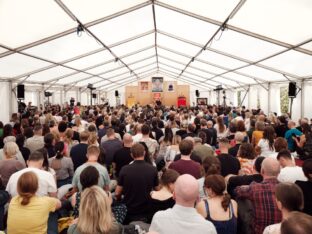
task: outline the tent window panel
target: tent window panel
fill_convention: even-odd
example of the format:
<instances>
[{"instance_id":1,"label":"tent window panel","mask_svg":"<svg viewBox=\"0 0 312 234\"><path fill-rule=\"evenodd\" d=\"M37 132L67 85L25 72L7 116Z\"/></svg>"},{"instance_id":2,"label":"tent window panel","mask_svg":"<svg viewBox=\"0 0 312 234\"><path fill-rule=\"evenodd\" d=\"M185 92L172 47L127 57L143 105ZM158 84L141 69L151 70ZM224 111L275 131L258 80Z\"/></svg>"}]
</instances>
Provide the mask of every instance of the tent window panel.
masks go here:
<instances>
[{"instance_id":1,"label":"tent window panel","mask_svg":"<svg viewBox=\"0 0 312 234\"><path fill-rule=\"evenodd\" d=\"M213 76L213 75L209 73L196 69L189 67L188 67L186 71L190 72L203 77L208 78L214 77Z\"/></svg>"},{"instance_id":2,"label":"tent window panel","mask_svg":"<svg viewBox=\"0 0 312 234\"><path fill-rule=\"evenodd\" d=\"M234 69L242 66L248 64L239 60L234 59L227 56L222 55L211 51L205 50L198 56L198 58L211 63L214 64L230 69Z\"/></svg>"},{"instance_id":3,"label":"tent window panel","mask_svg":"<svg viewBox=\"0 0 312 234\"><path fill-rule=\"evenodd\" d=\"M282 54L269 59L262 62L262 64L284 71L300 76L311 76L312 74L312 56L307 55L300 52L295 51L291 50Z\"/></svg>"},{"instance_id":4,"label":"tent window panel","mask_svg":"<svg viewBox=\"0 0 312 234\"><path fill-rule=\"evenodd\" d=\"M0 38L1 44L8 46L12 48L16 48L31 43L67 30L75 27L78 25L53 1L47 1L29 0L25 1L13 0L2 0L0 10L0 25L1 31Z\"/></svg>"},{"instance_id":5,"label":"tent window panel","mask_svg":"<svg viewBox=\"0 0 312 234\"><path fill-rule=\"evenodd\" d=\"M217 0L219 1L211 0L196 0L196 4L190 4L189 0L178 0L180 1L172 0L163 0L163 2L190 12L193 12L199 15L217 20L223 22L228 16L229 12L231 12L235 7L238 4L239 0L227 1L229 0Z\"/></svg>"},{"instance_id":6,"label":"tent window panel","mask_svg":"<svg viewBox=\"0 0 312 234\"><path fill-rule=\"evenodd\" d=\"M271 71L257 66L252 65L238 70L236 71L240 72L253 76L258 77L266 81L280 81L287 80L283 76L282 74L274 72Z\"/></svg>"},{"instance_id":7,"label":"tent window panel","mask_svg":"<svg viewBox=\"0 0 312 234\"><path fill-rule=\"evenodd\" d=\"M37 46L24 50L24 52L33 55L49 60L56 62L60 62L69 59L73 58L82 54L84 54L95 50L103 47L95 41L95 39L85 33L78 37L76 32L72 32L74 33L59 38Z\"/></svg>"},{"instance_id":8,"label":"tent window panel","mask_svg":"<svg viewBox=\"0 0 312 234\"><path fill-rule=\"evenodd\" d=\"M252 61L256 61L269 56L273 54L281 51L285 49L284 47L278 46L274 44L249 36L230 30L225 30L221 36L221 31L216 37L221 39L213 41L210 47L217 50L245 59Z\"/></svg>"},{"instance_id":9,"label":"tent window panel","mask_svg":"<svg viewBox=\"0 0 312 234\"><path fill-rule=\"evenodd\" d=\"M74 70L59 66L56 67L42 71L43 72L36 73L32 75L27 79L30 81L41 82L46 82L50 80L75 72L75 70Z\"/></svg>"},{"instance_id":10,"label":"tent window panel","mask_svg":"<svg viewBox=\"0 0 312 234\"><path fill-rule=\"evenodd\" d=\"M30 72L37 69L45 67L50 65L52 64L43 61L19 54L16 53L8 56L6 56L0 59L0 76L3 77L15 77L22 74Z\"/></svg>"},{"instance_id":11,"label":"tent window panel","mask_svg":"<svg viewBox=\"0 0 312 234\"><path fill-rule=\"evenodd\" d=\"M280 104L281 110L280 110L282 114L285 114L289 112L289 102L288 91L288 87L281 87L280 90Z\"/></svg>"},{"instance_id":12,"label":"tent window panel","mask_svg":"<svg viewBox=\"0 0 312 234\"><path fill-rule=\"evenodd\" d=\"M100 76L102 76L106 78L108 78L122 74L129 72L130 75L130 72L127 68L123 67L121 68L120 69L108 72L104 72L106 73Z\"/></svg>"},{"instance_id":13,"label":"tent window panel","mask_svg":"<svg viewBox=\"0 0 312 234\"><path fill-rule=\"evenodd\" d=\"M153 24L152 11L151 5L146 7L142 8L112 19L102 23L96 25L89 28L91 32L92 32L103 42L108 45L112 44L118 41L121 41L153 29L154 28Z\"/></svg>"},{"instance_id":14,"label":"tent window panel","mask_svg":"<svg viewBox=\"0 0 312 234\"><path fill-rule=\"evenodd\" d=\"M153 45L154 43L154 33L150 34L128 42L117 46L112 47L111 50L118 56L129 53L135 48L137 50L141 48L144 48L150 45Z\"/></svg>"},{"instance_id":15,"label":"tent window panel","mask_svg":"<svg viewBox=\"0 0 312 234\"><path fill-rule=\"evenodd\" d=\"M294 45L295 45L311 37L311 30L307 30L311 28L312 16L312 6L310 0L295 1L275 0L267 0L265 1L247 1L235 16L230 22L231 25L271 38ZM283 5L283 11L279 10Z\"/></svg>"},{"instance_id":16,"label":"tent window panel","mask_svg":"<svg viewBox=\"0 0 312 234\"><path fill-rule=\"evenodd\" d=\"M59 80L58 79L57 84L61 84L63 85L78 81L79 81L86 78L90 77L90 75L83 73L77 73L77 74L70 76L67 77Z\"/></svg>"},{"instance_id":17,"label":"tent window panel","mask_svg":"<svg viewBox=\"0 0 312 234\"><path fill-rule=\"evenodd\" d=\"M184 15L180 13L158 6L155 7L157 26L158 30L164 31L182 38L202 44L205 44L218 28L218 26L199 20L189 16ZM178 26L177 24L178 21Z\"/></svg>"},{"instance_id":18,"label":"tent window panel","mask_svg":"<svg viewBox=\"0 0 312 234\"><path fill-rule=\"evenodd\" d=\"M162 58L160 58L158 59L159 63L167 64L166 65L174 67L177 69L181 70L184 69L185 65L183 64L178 63Z\"/></svg>"},{"instance_id":19,"label":"tent window panel","mask_svg":"<svg viewBox=\"0 0 312 234\"><path fill-rule=\"evenodd\" d=\"M157 41L158 45L167 47L173 50L181 52L185 54L191 55L191 56L196 54L200 49L199 47L174 39L170 37L165 36L161 34L158 34Z\"/></svg>"},{"instance_id":20,"label":"tent window panel","mask_svg":"<svg viewBox=\"0 0 312 234\"><path fill-rule=\"evenodd\" d=\"M141 59L154 55L155 55L155 49L153 48L151 48L128 56L126 57L122 57L127 54L126 53L121 56L120 56L122 60L123 61L127 64L138 60ZM131 52L137 51L137 49L136 49Z\"/></svg>"},{"instance_id":21,"label":"tent window panel","mask_svg":"<svg viewBox=\"0 0 312 234\"><path fill-rule=\"evenodd\" d=\"M215 74L219 74L225 72L226 72L226 70L219 68L215 66L210 65L202 62L198 61L195 60L191 65L193 67L203 69Z\"/></svg>"},{"instance_id":22,"label":"tent window panel","mask_svg":"<svg viewBox=\"0 0 312 234\"><path fill-rule=\"evenodd\" d=\"M131 65L129 65L130 68L134 70L143 66L153 63L156 65L156 57L152 57L152 58L147 59L143 61L135 63Z\"/></svg>"},{"instance_id":23,"label":"tent window panel","mask_svg":"<svg viewBox=\"0 0 312 234\"><path fill-rule=\"evenodd\" d=\"M63 0L61 1L84 23L86 23L104 17L111 15L115 13L129 8L139 4L145 2L145 0L130 0L132 1L116 0L112 1L108 0L92 0L92 4L90 4L90 2L83 0Z\"/></svg>"},{"instance_id":24,"label":"tent window panel","mask_svg":"<svg viewBox=\"0 0 312 234\"><path fill-rule=\"evenodd\" d=\"M228 73L222 76L226 77L224 78L228 77L232 79L237 81L237 82L249 84L256 84L257 82L253 79L246 76L241 75L231 72L232 73Z\"/></svg>"},{"instance_id":25,"label":"tent window panel","mask_svg":"<svg viewBox=\"0 0 312 234\"><path fill-rule=\"evenodd\" d=\"M71 62L66 63L65 65L78 69L84 69L91 66L104 62L108 61L113 59L113 56L106 50L99 52L82 58L75 60Z\"/></svg>"},{"instance_id":26,"label":"tent window panel","mask_svg":"<svg viewBox=\"0 0 312 234\"><path fill-rule=\"evenodd\" d=\"M105 64L101 66L88 70L86 71L89 73L96 74L100 74L113 69L117 69L119 70L125 67L117 62L111 62L106 64Z\"/></svg>"}]
</instances>

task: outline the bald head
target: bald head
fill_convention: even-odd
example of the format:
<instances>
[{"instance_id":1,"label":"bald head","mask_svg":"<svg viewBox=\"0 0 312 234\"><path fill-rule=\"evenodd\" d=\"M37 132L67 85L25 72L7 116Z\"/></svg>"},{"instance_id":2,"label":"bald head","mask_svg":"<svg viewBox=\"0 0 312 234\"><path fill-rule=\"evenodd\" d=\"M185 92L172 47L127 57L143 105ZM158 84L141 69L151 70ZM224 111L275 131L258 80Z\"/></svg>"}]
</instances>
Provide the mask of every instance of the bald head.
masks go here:
<instances>
[{"instance_id":1,"label":"bald head","mask_svg":"<svg viewBox=\"0 0 312 234\"><path fill-rule=\"evenodd\" d=\"M262 163L261 170L261 174L265 177L277 177L280 172L280 165L278 161L276 159L272 158L265 158Z\"/></svg>"},{"instance_id":2,"label":"bald head","mask_svg":"<svg viewBox=\"0 0 312 234\"><path fill-rule=\"evenodd\" d=\"M132 137L129 133L125 133L123 137L123 142L125 147L131 147L133 143L133 141Z\"/></svg>"},{"instance_id":3,"label":"bald head","mask_svg":"<svg viewBox=\"0 0 312 234\"><path fill-rule=\"evenodd\" d=\"M182 206L189 207L194 207L194 203L197 199L199 195L199 188L197 180L192 176L187 174L186 174L179 176L175 183L174 196L177 204Z\"/></svg>"}]
</instances>

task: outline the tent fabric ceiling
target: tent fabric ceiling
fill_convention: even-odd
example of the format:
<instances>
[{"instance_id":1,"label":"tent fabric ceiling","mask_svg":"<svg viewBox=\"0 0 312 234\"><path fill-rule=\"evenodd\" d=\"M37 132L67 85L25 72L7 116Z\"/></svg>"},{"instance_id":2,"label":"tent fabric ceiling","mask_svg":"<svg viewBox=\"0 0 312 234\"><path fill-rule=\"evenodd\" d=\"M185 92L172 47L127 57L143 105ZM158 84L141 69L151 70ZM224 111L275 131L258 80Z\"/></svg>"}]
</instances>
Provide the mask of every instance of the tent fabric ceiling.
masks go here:
<instances>
[{"instance_id":1,"label":"tent fabric ceiling","mask_svg":"<svg viewBox=\"0 0 312 234\"><path fill-rule=\"evenodd\" d=\"M78 0L1 0L0 7L0 79L37 84L85 87L89 82L101 90L109 91L157 73L209 90L222 83L227 88L234 88L249 85L312 78L312 32L310 28L312 20L312 2L308 0L295 1L291 0L217 0L197 0L196 3L186 0L133 0L129 1L117 0L94 0L90 1ZM77 27L80 23L85 30L77 35Z\"/></svg>"}]
</instances>

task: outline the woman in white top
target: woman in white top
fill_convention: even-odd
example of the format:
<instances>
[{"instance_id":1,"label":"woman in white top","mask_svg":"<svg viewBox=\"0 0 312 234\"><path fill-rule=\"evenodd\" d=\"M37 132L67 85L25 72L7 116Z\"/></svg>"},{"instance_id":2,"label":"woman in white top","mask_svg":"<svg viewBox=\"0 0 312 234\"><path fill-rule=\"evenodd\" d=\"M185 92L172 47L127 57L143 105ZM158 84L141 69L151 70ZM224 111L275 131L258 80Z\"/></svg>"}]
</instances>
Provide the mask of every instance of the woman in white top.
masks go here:
<instances>
[{"instance_id":1,"label":"woman in white top","mask_svg":"<svg viewBox=\"0 0 312 234\"><path fill-rule=\"evenodd\" d=\"M303 209L303 195L302 191L298 185L291 183L280 183L276 185L275 190L275 195L278 209L282 212L282 219L284 220L288 218L289 214L293 211L299 211ZM280 231L281 223L276 223L278 224L273 224L266 227L264 230L263 234L277 234L281 233Z\"/></svg>"},{"instance_id":2,"label":"woman in white top","mask_svg":"<svg viewBox=\"0 0 312 234\"><path fill-rule=\"evenodd\" d=\"M220 140L220 138L224 138L228 136L228 132L222 116L218 116L216 120L217 123L216 123L214 127L217 131L217 136Z\"/></svg>"},{"instance_id":3,"label":"woman in white top","mask_svg":"<svg viewBox=\"0 0 312 234\"><path fill-rule=\"evenodd\" d=\"M271 126L266 126L263 133L263 138L259 141L257 146L256 148L256 152L262 156L267 157L271 155L275 152L274 146L275 132L274 128Z\"/></svg>"},{"instance_id":4,"label":"woman in white top","mask_svg":"<svg viewBox=\"0 0 312 234\"><path fill-rule=\"evenodd\" d=\"M181 136L177 135L176 134L173 138L172 143L172 145L168 146L164 158L166 162L170 162L174 160L175 156L180 153L179 146L179 145L181 141Z\"/></svg>"}]
</instances>

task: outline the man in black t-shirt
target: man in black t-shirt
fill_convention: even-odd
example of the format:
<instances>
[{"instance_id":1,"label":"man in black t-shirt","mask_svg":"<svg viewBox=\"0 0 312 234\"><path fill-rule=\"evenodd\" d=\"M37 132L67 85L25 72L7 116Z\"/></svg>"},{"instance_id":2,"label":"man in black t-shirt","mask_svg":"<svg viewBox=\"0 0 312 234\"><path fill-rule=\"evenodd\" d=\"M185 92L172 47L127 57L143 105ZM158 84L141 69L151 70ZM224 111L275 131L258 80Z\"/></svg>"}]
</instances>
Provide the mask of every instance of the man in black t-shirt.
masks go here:
<instances>
[{"instance_id":1,"label":"man in black t-shirt","mask_svg":"<svg viewBox=\"0 0 312 234\"><path fill-rule=\"evenodd\" d=\"M240 164L239 160L235 157L231 156L228 152L229 148L229 141L227 138L223 138L219 140L219 148L221 152L221 153L218 157L219 160L221 164L221 175L225 177L226 176L230 174L238 175L238 173L240 169Z\"/></svg>"},{"instance_id":2,"label":"man in black t-shirt","mask_svg":"<svg viewBox=\"0 0 312 234\"><path fill-rule=\"evenodd\" d=\"M131 135L127 133L123 135L123 148L119 149L114 155L113 161L113 165L115 173L115 175L118 179L120 171L124 166L129 164L133 159L131 156L130 150L133 144L133 140Z\"/></svg>"},{"instance_id":3,"label":"man in black t-shirt","mask_svg":"<svg viewBox=\"0 0 312 234\"><path fill-rule=\"evenodd\" d=\"M150 193L154 188L156 191L158 184L158 176L156 168L150 164L144 161L145 149L143 145L136 143L131 148L131 154L134 160L131 164L123 167L119 173L118 184L115 191L116 200L120 200L123 194L123 201L127 207L127 215L126 219L124 223L127 224L133 221L148 221L146 220L149 210L149 205Z\"/></svg>"},{"instance_id":4,"label":"man in black t-shirt","mask_svg":"<svg viewBox=\"0 0 312 234\"><path fill-rule=\"evenodd\" d=\"M84 131L80 133L80 143L72 147L70 152L70 156L72 159L74 166L74 170L76 170L76 169L87 161L87 155L86 157L87 152L89 135L91 135L86 131Z\"/></svg>"}]
</instances>

